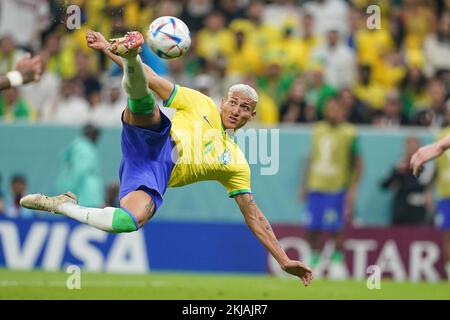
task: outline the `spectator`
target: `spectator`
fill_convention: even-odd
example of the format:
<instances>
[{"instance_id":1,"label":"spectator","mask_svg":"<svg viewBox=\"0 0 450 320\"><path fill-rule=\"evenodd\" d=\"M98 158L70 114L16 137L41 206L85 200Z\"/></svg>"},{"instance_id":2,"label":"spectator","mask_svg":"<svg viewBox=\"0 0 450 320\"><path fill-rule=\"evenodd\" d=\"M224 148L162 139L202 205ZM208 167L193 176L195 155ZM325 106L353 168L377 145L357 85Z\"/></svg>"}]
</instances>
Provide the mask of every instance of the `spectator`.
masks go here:
<instances>
[{"instance_id":1,"label":"spectator","mask_svg":"<svg viewBox=\"0 0 450 320\"><path fill-rule=\"evenodd\" d=\"M21 50L16 49L16 46L13 38L9 35L4 35L0 40L0 74L4 74L12 70L13 70L20 58L24 56L25 52Z\"/></svg>"},{"instance_id":2,"label":"spectator","mask_svg":"<svg viewBox=\"0 0 450 320\"><path fill-rule=\"evenodd\" d=\"M408 50L420 49L422 48L424 39L429 32L429 31L434 29L436 17L430 6L431 1L417 0L405 0L402 9L402 14L404 23L405 31L404 47Z\"/></svg>"},{"instance_id":3,"label":"spectator","mask_svg":"<svg viewBox=\"0 0 450 320\"><path fill-rule=\"evenodd\" d=\"M300 16L300 12L299 7L295 5L294 0L274 0L264 6L264 9L262 15L263 23L272 25L277 28L281 28L287 23L295 22L299 21Z\"/></svg>"},{"instance_id":4,"label":"spectator","mask_svg":"<svg viewBox=\"0 0 450 320\"><path fill-rule=\"evenodd\" d=\"M443 82L436 78L431 80L428 84L428 91L430 98L429 106L416 114L414 122L417 125L431 127L441 127L445 123L446 119L446 91Z\"/></svg>"},{"instance_id":5,"label":"spectator","mask_svg":"<svg viewBox=\"0 0 450 320\"><path fill-rule=\"evenodd\" d=\"M306 101L306 85L303 80L297 79L293 84L291 88L287 97L281 107L280 112L280 116L281 122L286 123L294 123L311 122L316 120L316 113L314 108L310 106L308 108Z\"/></svg>"},{"instance_id":6,"label":"spectator","mask_svg":"<svg viewBox=\"0 0 450 320\"><path fill-rule=\"evenodd\" d=\"M50 12L49 1L23 0L19 1L15 0L2 0L0 14L0 37L9 34L14 37L15 42L22 46L29 46L35 49L39 47L40 33L49 25L51 20L49 17Z\"/></svg>"},{"instance_id":7,"label":"spectator","mask_svg":"<svg viewBox=\"0 0 450 320\"><path fill-rule=\"evenodd\" d=\"M226 72L228 76L235 77L245 76L259 74L262 72L262 66L261 55L258 48L254 46L251 41L248 40L249 35L249 31L244 29L246 27L236 24L233 27L233 50L227 58Z\"/></svg>"},{"instance_id":8,"label":"spectator","mask_svg":"<svg viewBox=\"0 0 450 320\"><path fill-rule=\"evenodd\" d=\"M95 93L91 99L98 100L90 102L98 105L93 109L91 105L90 118L90 122L97 126L102 127L110 126L121 127L121 117L127 102L122 92L121 81L117 82L112 78L108 83L104 91L104 96Z\"/></svg>"},{"instance_id":9,"label":"spectator","mask_svg":"<svg viewBox=\"0 0 450 320\"><path fill-rule=\"evenodd\" d=\"M103 116L104 110L108 107L103 103L102 98L102 96L100 91L93 91L89 93L88 99L89 111L88 122L97 125L95 126L100 126L100 123L103 123L109 119L105 119L101 118Z\"/></svg>"},{"instance_id":10,"label":"spectator","mask_svg":"<svg viewBox=\"0 0 450 320\"><path fill-rule=\"evenodd\" d=\"M83 91L85 99L89 100L91 93L97 92L101 92L101 85L96 75L94 75L90 66L89 61L88 55L81 51L76 53L76 61L75 61L77 68L77 72L75 76L75 79L81 82L83 86Z\"/></svg>"},{"instance_id":11,"label":"spectator","mask_svg":"<svg viewBox=\"0 0 450 320\"><path fill-rule=\"evenodd\" d=\"M263 52L268 49L280 40L281 36L280 30L272 25L268 24L263 21L264 4L260 1L252 1L249 5L246 12L248 18L248 22L250 30L249 34L248 32L249 40L253 46L259 48L260 51Z\"/></svg>"},{"instance_id":12,"label":"spectator","mask_svg":"<svg viewBox=\"0 0 450 320\"><path fill-rule=\"evenodd\" d=\"M424 42L424 53L426 58L427 64L427 73L432 76L436 74L437 71L443 70L450 71L450 62L448 58L446 58L450 56L450 12L446 12L440 17L438 25L438 29L436 33L430 33L426 38Z\"/></svg>"},{"instance_id":13,"label":"spectator","mask_svg":"<svg viewBox=\"0 0 450 320\"><path fill-rule=\"evenodd\" d=\"M191 31L195 33L204 27L203 23L206 17L212 10L214 5L212 0L188 0L186 5L184 6L182 11L180 17L189 27Z\"/></svg>"},{"instance_id":14,"label":"spectator","mask_svg":"<svg viewBox=\"0 0 450 320\"><path fill-rule=\"evenodd\" d=\"M345 116L347 120L351 123L356 124L364 124L369 123L369 116L368 111L364 104L357 100L350 89L345 88L341 90L339 97L340 97L340 102L345 112Z\"/></svg>"},{"instance_id":15,"label":"spectator","mask_svg":"<svg viewBox=\"0 0 450 320\"><path fill-rule=\"evenodd\" d=\"M307 1L303 6L303 11L313 16L315 23L315 34L321 36L325 36L328 30L335 27L345 39L350 31L348 23L350 11L347 3L343 0L317 0L315 1Z\"/></svg>"},{"instance_id":16,"label":"spectator","mask_svg":"<svg viewBox=\"0 0 450 320\"><path fill-rule=\"evenodd\" d=\"M389 174L385 177L381 183L382 189L390 189L394 194L391 207L391 225L424 225L427 221L427 214L432 208L432 202L431 185L433 174L433 168L428 166L419 179L416 179L409 168L411 156L419 149L420 143L418 137L410 136L405 139L404 146L404 154L402 159L396 163Z\"/></svg>"},{"instance_id":17,"label":"spectator","mask_svg":"<svg viewBox=\"0 0 450 320\"><path fill-rule=\"evenodd\" d=\"M326 102L325 120L317 123L314 127L312 135L312 147L310 155L305 165L300 197L301 201L306 201L307 207L307 215L306 224L308 231L308 239L313 250L311 265L314 268L318 266L320 257L319 253L320 237L323 232L330 232L335 242L335 251L331 257L332 265L330 277L345 277L345 270L343 264L343 236L342 231L346 220L351 221L353 206L362 170L362 161L357 140L356 128L345 122L345 113L337 98L333 97Z\"/></svg>"},{"instance_id":18,"label":"spectator","mask_svg":"<svg viewBox=\"0 0 450 320\"><path fill-rule=\"evenodd\" d=\"M31 107L19 94L18 89L14 87L3 91L0 96L0 119L8 121L21 120L25 120L29 121L35 119L35 112Z\"/></svg>"},{"instance_id":19,"label":"spectator","mask_svg":"<svg viewBox=\"0 0 450 320\"><path fill-rule=\"evenodd\" d=\"M43 113L45 114L44 119L51 122L68 125L69 124L77 125L84 124L88 121L89 113L89 108L86 100L81 97L82 85L77 81L68 79L64 79L62 82L59 94L54 104L49 106L49 108Z\"/></svg>"},{"instance_id":20,"label":"spectator","mask_svg":"<svg viewBox=\"0 0 450 320\"><path fill-rule=\"evenodd\" d=\"M295 73L288 69L282 64L284 56L282 50L271 50L265 53L265 57L263 59L264 67L264 71L256 80L258 88L270 96L278 106L283 102L289 91L295 77Z\"/></svg>"},{"instance_id":21,"label":"spectator","mask_svg":"<svg viewBox=\"0 0 450 320\"><path fill-rule=\"evenodd\" d=\"M356 98L363 103L368 110L371 117L377 113L384 107L385 103L385 92L382 86L372 79L372 67L369 65L361 65L359 68L359 77L358 81L353 88L353 92Z\"/></svg>"},{"instance_id":22,"label":"spectator","mask_svg":"<svg viewBox=\"0 0 450 320\"><path fill-rule=\"evenodd\" d=\"M82 136L78 137L64 149L61 159L61 165L57 180L57 193L71 191L77 194L79 203L84 206L95 206L100 207L104 201L104 187L101 175L101 170L100 153L98 149L97 143L100 132L95 126L89 124L83 127Z\"/></svg>"},{"instance_id":23,"label":"spectator","mask_svg":"<svg viewBox=\"0 0 450 320\"><path fill-rule=\"evenodd\" d=\"M42 120L45 118L45 114L46 110L56 103L60 89L61 85L61 78L56 74L46 69L46 61L43 61L43 72L39 81L40 82L34 82L23 87L20 90L25 100L36 110L38 120Z\"/></svg>"},{"instance_id":24,"label":"spectator","mask_svg":"<svg viewBox=\"0 0 450 320\"><path fill-rule=\"evenodd\" d=\"M394 41L391 34L387 28L375 29L368 29L364 20L364 23L361 23L360 28L355 35L355 45L358 63L366 68L369 68L371 73L377 75L382 74L379 70L383 64L383 59L387 53L394 49ZM365 71L360 69L360 73Z\"/></svg>"},{"instance_id":25,"label":"spectator","mask_svg":"<svg viewBox=\"0 0 450 320\"><path fill-rule=\"evenodd\" d=\"M55 31L50 32L46 33L43 40L44 44L40 52L41 56L43 56L46 63L45 69L63 78L70 78L76 75L78 65L78 61L75 61L75 53L71 50L63 50L62 43L63 41L62 36L59 32Z\"/></svg>"},{"instance_id":26,"label":"spectator","mask_svg":"<svg viewBox=\"0 0 450 320\"><path fill-rule=\"evenodd\" d=\"M120 1L118 7L114 7L114 5L110 4L114 2L108 1L110 6L109 8L110 12L114 13L119 12L123 12L124 24L130 28L134 30L138 30L144 33L147 31L149 21L155 18L155 0L138 0L136 1Z\"/></svg>"},{"instance_id":27,"label":"spectator","mask_svg":"<svg viewBox=\"0 0 450 320\"><path fill-rule=\"evenodd\" d=\"M407 69L406 75L401 82L399 87L400 87L404 111L408 118L408 119L412 119L415 115L415 113L422 109L426 106L428 97L427 90L427 79L419 66L415 65L410 65Z\"/></svg>"},{"instance_id":28,"label":"spectator","mask_svg":"<svg viewBox=\"0 0 450 320\"><path fill-rule=\"evenodd\" d=\"M6 196L5 205L6 212L6 216L12 218L29 218L33 217L34 213L32 210L27 209L20 206L20 199L27 194L27 184L26 180L24 176L20 174L16 174L11 178L10 183L10 193Z\"/></svg>"},{"instance_id":29,"label":"spectator","mask_svg":"<svg viewBox=\"0 0 450 320\"><path fill-rule=\"evenodd\" d=\"M334 87L329 84L324 80L323 67L320 65L314 65L310 74L309 75L308 88L307 92L306 97L308 108L313 107L316 112L316 119L322 120L324 115L324 110L328 99L336 95L337 91Z\"/></svg>"},{"instance_id":30,"label":"spectator","mask_svg":"<svg viewBox=\"0 0 450 320\"><path fill-rule=\"evenodd\" d=\"M386 100L386 104L383 110L377 115L375 115L372 123L376 126L380 127L389 128L399 128L400 125L407 125L408 121L407 117L403 114L400 97L397 91L393 91L388 94Z\"/></svg>"},{"instance_id":31,"label":"spectator","mask_svg":"<svg viewBox=\"0 0 450 320\"><path fill-rule=\"evenodd\" d=\"M312 58L320 63L324 66L324 71L325 81L332 86L339 90L345 87L352 87L356 80L356 63L354 54L347 45L342 43L338 30L332 29L326 33L326 43L315 50L312 54Z\"/></svg>"},{"instance_id":32,"label":"spectator","mask_svg":"<svg viewBox=\"0 0 450 320\"><path fill-rule=\"evenodd\" d=\"M233 35L231 31L225 28L225 19L222 13L218 11L214 11L205 18L205 27L197 33L197 45L196 47L198 55L208 60L212 60L223 59L229 55L233 47Z\"/></svg>"},{"instance_id":33,"label":"spectator","mask_svg":"<svg viewBox=\"0 0 450 320\"><path fill-rule=\"evenodd\" d=\"M380 64L377 69L378 73L373 75L375 80L387 91L392 91L397 89L400 83L404 77L406 72L403 62L399 53L400 52L392 51L387 53L386 53L383 60Z\"/></svg>"},{"instance_id":34,"label":"spectator","mask_svg":"<svg viewBox=\"0 0 450 320\"><path fill-rule=\"evenodd\" d=\"M320 43L318 36L314 34L314 19L312 15L308 14L303 14L302 18L300 36L298 39L299 45L296 51L296 60L297 68L302 71L306 69L307 65L309 62L311 54Z\"/></svg>"},{"instance_id":35,"label":"spectator","mask_svg":"<svg viewBox=\"0 0 450 320\"><path fill-rule=\"evenodd\" d=\"M230 22L236 19L243 18L245 17L245 12L243 7L239 0L220 0L219 3L220 10L224 13L225 19L228 26Z\"/></svg>"}]
</instances>

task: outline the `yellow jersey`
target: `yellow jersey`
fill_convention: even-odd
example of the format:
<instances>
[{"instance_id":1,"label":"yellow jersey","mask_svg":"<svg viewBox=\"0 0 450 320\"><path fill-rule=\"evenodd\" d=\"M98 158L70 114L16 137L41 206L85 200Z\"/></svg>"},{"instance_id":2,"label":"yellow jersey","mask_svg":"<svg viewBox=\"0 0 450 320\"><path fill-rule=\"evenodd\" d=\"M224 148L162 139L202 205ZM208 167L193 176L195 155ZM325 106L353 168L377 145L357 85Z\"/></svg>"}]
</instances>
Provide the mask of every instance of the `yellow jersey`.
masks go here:
<instances>
[{"instance_id":1,"label":"yellow jersey","mask_svg":"<svg viewBox=\"0 0 450 320\"><path fill-rule=\"evenodd\" d=\"M251 193L250 182L250 168L246 159L239 147L235 142L232 134L224 130L219 111L211 98L195 90L176 85L172 94L165 104L166 107L175 108L177 111L171 120L172 126L170 134L176 145L178 153L178 158L172 171L168 185L170 187L177 187L193 183L198 181L213 180L219 181L226 189L230 197L245 193Z\"/></svg>"},{"instance_id":2,"label":"yellow jersey","mask_svg":"<svg viewBox=\"0 0 450 320\"><path fill-rule=\"evenodd\" d=\"M437 194L439 198L450 198L450 151L446 151L444 154L437 158L436 163L437 161L437 174L436 178ZM450 126L442 130L438 135L437 140L439 140L446 136L450 134Z\"/></svg>"}]
</instances>

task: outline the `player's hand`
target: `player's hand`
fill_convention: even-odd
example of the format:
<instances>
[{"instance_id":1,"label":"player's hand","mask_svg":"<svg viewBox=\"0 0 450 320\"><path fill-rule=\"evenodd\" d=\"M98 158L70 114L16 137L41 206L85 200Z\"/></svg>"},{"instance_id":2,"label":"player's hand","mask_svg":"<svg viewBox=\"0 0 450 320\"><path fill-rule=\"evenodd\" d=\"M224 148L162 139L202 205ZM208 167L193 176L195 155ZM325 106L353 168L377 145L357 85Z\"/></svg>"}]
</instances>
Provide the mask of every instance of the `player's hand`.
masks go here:
<instances>
[{"instance_id":1,"label":"player's hand","mask_svg":"<svg viewBox=\"0 0 450 320\"><path fill-rule=\"evenodd\" d=\"M299 277L305 286L309 285L313 278L313 274L312 269L311 269L305 264L299 261L294 260L290 260L281 266L284 271L295 276Z\"/></svg>"},{"instance_id":2,"label":"player's hand","mask_svg":"<svg viewBox=\"0 0 450 320\"><path fill-rule=\"evenodd\" d=\"M433 143L420 148L415 152L411 158L410 163L410 168L414 176L418 177L423 170L423 165L428 161L435 158L440 155L443 151L437 143Z\"/></svg>"},{"instance_id":3,"label":"player's hand","mask_svg":"<svg viewBox=\"0 0 450 320\"><path fill-rule=\"evenodd\" d=\"M28 54L22 58L18 61L15 69L20 72L22 76L24 84L34 81L39 81L43 70L42 67L42 58L38 55L32 58L30 54Z\"/></svg>"},{"instance_id":4,"label":"player's hand","mask_svg":"<svg viewBox=\"0 0 450 320\"><path fill-rule=\"evenodd\" d=\"M99 50L105 50L109 47L109 43L100 32L98 32L91 30L86 31L86 36L87 46L92 49Z\"/></svg>"}]
</instances>

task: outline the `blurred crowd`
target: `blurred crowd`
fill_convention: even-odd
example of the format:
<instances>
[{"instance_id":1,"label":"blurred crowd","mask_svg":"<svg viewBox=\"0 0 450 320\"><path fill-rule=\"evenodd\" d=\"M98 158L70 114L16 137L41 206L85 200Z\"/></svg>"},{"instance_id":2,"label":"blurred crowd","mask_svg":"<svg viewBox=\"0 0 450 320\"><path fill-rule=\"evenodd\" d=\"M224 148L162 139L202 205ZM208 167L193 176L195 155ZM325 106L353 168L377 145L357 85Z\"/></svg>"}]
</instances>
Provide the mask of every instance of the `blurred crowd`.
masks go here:
<instances>
[{"instance_id":1,"label":"blurred crowd","mask_svg":"<svg viewBox=\"0 0 450 320\"><path fill-rule=\"evenodd\" d=\"M241 0L193 0L171 1L143 0L48 0L3 0L0 21L0 73L8 72L25 52L39 53L45 61L45 71L41 81L25 87L7 90L0 95L0 119L7 121L34 121L70 124L93 123L100 126L120 126L120 115L126 100L121 88L121 71L102 54L88 49L85 43L85 33L89 28L102 32L106 38L118 37L130 30L138 30L145 34L151 21L160 16L176 16L186 22L192 33L192 47L184 58L169 61L158 59L146 45L141 55L143 60L162 75L181 85L192 87L208 94L218 103L232 83L245 82L256 87L260 95L256 122L263 126L275 126L281 123L307 123L323 119L323 108L330 97L337 97L350 122L385 127L408 125L442 127L450 123L450 0L435 0L283 0L263 1ZM77 22L67 5L78 5L80 27L70 31L67 21ZM366 10L374 3L380 11Z\"/></svg>"}]
</instances>

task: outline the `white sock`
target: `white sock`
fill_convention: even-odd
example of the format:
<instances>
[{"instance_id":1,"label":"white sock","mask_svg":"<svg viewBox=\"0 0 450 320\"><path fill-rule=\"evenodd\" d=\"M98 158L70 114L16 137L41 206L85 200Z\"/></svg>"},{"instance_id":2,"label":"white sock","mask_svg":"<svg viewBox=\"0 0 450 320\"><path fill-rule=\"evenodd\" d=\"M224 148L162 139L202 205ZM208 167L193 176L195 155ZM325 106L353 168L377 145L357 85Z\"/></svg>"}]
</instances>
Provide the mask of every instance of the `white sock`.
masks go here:
<instances>
[{"instance_id":1,"label":"white sock","mask_svg":"<svg viewBox=\"0 0 450 320\"><path fill-rule=\"evenodd\" d=\"M146 96L150 93L147 82L147 79L143 65L143 63L139 55L135 57L122 58L124 65L124 72L122 81L122 85L129 98L134 99L138 99L142 98Z\"/></svg>"},{"instance_id":2,"label":"white sock","mask_svg":"<svg viewBox=\"0 0 450 320\"><path fill-rule=\"evenodd\" d=\"M113 231L113 218L116 208L111 207L107 207L102 209L96 208L91 208L83 207L73 203L67 202L61 205L58 209L58 211L65 215L78 221L92 226L104 231L111 232Z\"/></svg>"}]
</instances>

